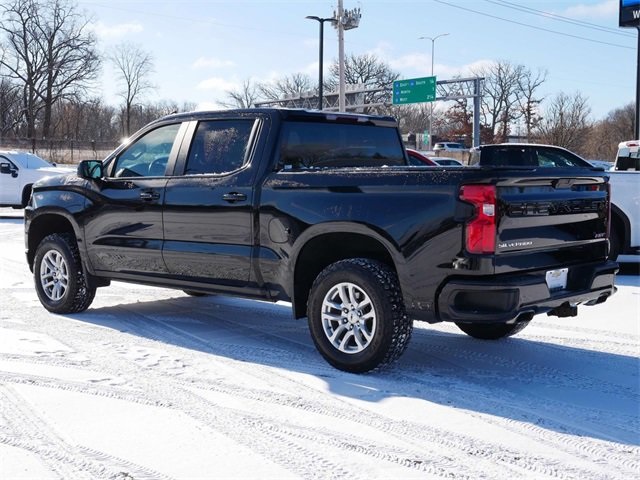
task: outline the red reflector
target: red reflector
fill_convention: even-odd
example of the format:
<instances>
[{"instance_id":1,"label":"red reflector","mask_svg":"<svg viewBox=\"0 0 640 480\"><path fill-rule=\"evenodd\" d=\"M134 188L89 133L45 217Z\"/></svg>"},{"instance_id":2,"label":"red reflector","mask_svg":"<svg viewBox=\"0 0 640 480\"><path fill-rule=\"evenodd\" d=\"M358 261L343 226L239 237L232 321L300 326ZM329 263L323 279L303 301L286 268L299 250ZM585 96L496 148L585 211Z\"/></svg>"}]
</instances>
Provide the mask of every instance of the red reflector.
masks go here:
<instances>
[{"instance_id":1,"label":"red reflector","mask_svg":"<svg viewBox=\"0 0 640 480\"><path fill-rule=\"evenodd\" d=\"M475 208L475 215L467 222L465 230L465 244L466 248L469 253L482 254L495 253L496 227L496 188L492 185L464 185L460 191L460 198L464 201L472 203Z\"/></svg>"}]
</instances>

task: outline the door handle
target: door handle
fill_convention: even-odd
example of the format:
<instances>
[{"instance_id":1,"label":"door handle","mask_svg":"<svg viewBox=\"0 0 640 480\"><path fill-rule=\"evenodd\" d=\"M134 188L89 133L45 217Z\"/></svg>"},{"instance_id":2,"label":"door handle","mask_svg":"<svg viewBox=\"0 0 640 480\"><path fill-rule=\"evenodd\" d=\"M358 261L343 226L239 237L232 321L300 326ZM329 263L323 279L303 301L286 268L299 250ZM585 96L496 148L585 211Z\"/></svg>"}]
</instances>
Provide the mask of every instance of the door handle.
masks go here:
<instances>
[{"instance_id":1,"label":"door handle","mask_svg":"<svg viewBox=\"0 0 640 480\"><path fill-rule=\"evenodd\" d=\"M247 199L247 195L242 193L234 192L231 192L223 194L222 199L227 202L232 203L240 201L244 201Z\"/></svg>"},{"instance_id":2,"label":"door handle","mask_svg":"<svg viewBox=\"0 0 640 480\"><path fill-rule=\"evenodd\" d=\"M154 191L144 191L139 194L139 198L144 201L154 201L159 199L160 195L160 194Z\"/></svg>"}]
</instances>

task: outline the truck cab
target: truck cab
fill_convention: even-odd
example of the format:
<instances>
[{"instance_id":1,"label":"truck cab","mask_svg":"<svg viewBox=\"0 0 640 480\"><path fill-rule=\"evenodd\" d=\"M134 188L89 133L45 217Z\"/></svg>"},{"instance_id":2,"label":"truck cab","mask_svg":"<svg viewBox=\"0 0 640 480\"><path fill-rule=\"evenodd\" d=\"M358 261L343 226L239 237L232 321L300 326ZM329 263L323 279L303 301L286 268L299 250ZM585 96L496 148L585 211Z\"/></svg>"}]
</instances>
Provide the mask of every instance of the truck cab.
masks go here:
<instances>
[{"instance_id":1,"label":"truck cab","mask_svg":"<svg viewBox=\"0 0 640 480\"><path fill-rule=\"evenodd\" d=\"M610 178L612 210L611 215L610 248L610 258L616 260L635 263L640 262L640 140L632 140L619 143L614 167L609 173Z\"/></svg>"},{"instance_id":2,"label":"truck cab","mask_svg":"<svg viewBox=\"0 0 640 480\"><path fill-rule=\"evenodd\" d=\"M615 162L614 171L640 171L640 140L633 140L631 141L624 141L619 144Z\"/></svg>"}]
</instances>

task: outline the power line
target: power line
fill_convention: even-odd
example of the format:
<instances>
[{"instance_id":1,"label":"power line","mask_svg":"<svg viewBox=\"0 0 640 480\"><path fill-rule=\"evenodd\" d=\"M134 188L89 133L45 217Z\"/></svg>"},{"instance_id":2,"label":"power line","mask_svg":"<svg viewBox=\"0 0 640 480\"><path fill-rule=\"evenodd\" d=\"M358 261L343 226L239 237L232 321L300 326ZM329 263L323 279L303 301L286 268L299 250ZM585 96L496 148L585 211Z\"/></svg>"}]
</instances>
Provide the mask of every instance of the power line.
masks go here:
<instances>
[{"instance_id":1,"label":"power line","mask_svg":"<svg viewBox=\"0 0 640 480\"><path fill-rule=\"evenodd\" d=\"M608 27L559 15L554 13L539 10L529 7L515 4L511 2L503 0L485 0L486 2L509 8L533 15L541 16L541 17L575 25L585 28L589 28L607 33L614 34L631 38L635 38L634 34L622 31L618 28Z\"/></svg>"},{"instance_id":2,"label":"power line","mask_svg":"<svg viewBox=\"0 0 640 480\"><path fill-rule=\"evenodd\" d=\"M563 36L600 44L632 50L636 50L634 47L602 41L558 31L541 27L539 27L524 23L489 14L487 13L467 8L441 0L432 0L438 3L488 17L515 24L529 28L547 32Z\"/></svg>"},{"instance_id":3,"label":"power line","mask_svg":"<svg viewBox=\"0 0 640 480\"><path fill-rule=\"evenodd\" d=\"M281 29L276 31L277 30L234 24L229 24L203 18L198 18L183 16L165 14L153 11L140 10L92 2L84 2L93 6L106 9L126 12L140 14L147 16L151 16L193 23L197 23L203 25L210 25L230 29L252 31L272 34L275 33L285 36L300 38L300 35L295 33L291 33Z\"/></svg>"}]
</instances>

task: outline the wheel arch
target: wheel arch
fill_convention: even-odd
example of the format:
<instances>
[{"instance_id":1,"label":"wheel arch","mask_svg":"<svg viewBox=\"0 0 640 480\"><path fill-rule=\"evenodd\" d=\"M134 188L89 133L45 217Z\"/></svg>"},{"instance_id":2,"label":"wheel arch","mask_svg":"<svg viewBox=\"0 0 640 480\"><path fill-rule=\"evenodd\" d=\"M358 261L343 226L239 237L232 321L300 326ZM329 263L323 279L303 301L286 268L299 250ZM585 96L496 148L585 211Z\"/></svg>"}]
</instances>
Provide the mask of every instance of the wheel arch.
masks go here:
<instances>
[{"instance_id":1,"label":"wheel arch","mask_svg":"<svg viewBox=\"0 0 640 480\"><path fill-rule=\"evenodd\" d=\"M65 214L58 212L50 212L41 214L30 220L27 226L26 237L26 245L27 249L26 254L29 267L33 272L33 266L36 250L38 246L44 238L53 233L71 233L77 241L79 237L79 233L70 218ZM82 258L82 249L79 250Z\"/></svg>"},{"instance_id":2,"label":"wheel arch","mask_svg":"<svg viewBox=\"0 0 640 480\"><path fill-rule=\"evenodd\" d=\"M294 258L294 264L291 287L294 318L301 318L306 316L306 308L310 290L315 279L322 270L332 263L349 258L367 258L379 261L386 264L398 274L396 265L397 259L393 244L381 236L363 226L333 224L333 227L327 227L307 235L305 239L300 239L300 246Z\"/></svg>"}]
</instances>

